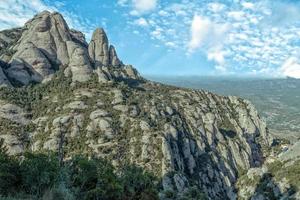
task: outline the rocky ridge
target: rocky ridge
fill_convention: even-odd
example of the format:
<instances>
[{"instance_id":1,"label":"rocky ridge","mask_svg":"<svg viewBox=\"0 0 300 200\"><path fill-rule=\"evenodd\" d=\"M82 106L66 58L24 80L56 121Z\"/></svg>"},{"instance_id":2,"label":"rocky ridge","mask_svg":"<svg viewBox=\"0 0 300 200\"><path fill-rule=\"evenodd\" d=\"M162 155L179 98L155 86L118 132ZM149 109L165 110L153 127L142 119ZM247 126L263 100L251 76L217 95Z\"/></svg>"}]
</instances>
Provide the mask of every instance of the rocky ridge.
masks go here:
<instances>
[{"instance_id":1,"label":"rocky ridge","mask_svg":"<svg viewBox=\"0 0 300 200\"><path fill-rule=\"evenodd\" d=\"M60 14L45 11L37 15L22 28L0 32L1 61L0 76L0 128L0 138L4 138L11 154L21 154L25 151L57 151L63 137L65 158L79 153L107 158L111 160L116 167L126 163L134 163L160 176L161 199L179 199L190 187L196 187L203 192L211 199L244 199L252 197L244 192L238 192L240 179L252 169L263 169L273 140L269 134L266 126L251 103L240 98L219 96L205 91L190 90L163 85L143 79L132 66L123 64L119 59L114 46L110 45L103 29L96 29L89 45L81 32L70 29ZM252 199L260 199L254 195Z\"/></svg>"},{"instance_id":2,"label":"rocky ridge","mask_svg":"<svg viewBox=\"0 0 300 200\"><path fill-rule=\"evenodd\" d=\"M119 59L113 46L109 45L107 37L103 29L99 29L95 30L90 44L87 44L83 34L74 30L70 30L62 16L58 13L51 13L45 10L27 22L23 28L18 30L17 34L13 34L16 30L9 31L1 32L0 37L0 46L5 48L0 58L7 65L0 70L0 85L9 85L8 79L16 85L27 85L31 83L37 83L49 80L54 73L66 65L65 74L72 77L73 82L77 81L82 82L88 81L95 70L103 81L108 81L113 78L127 78L126 72L133 73L133 77L137 76L136 72L129 66L124 66ZM112 74L107 67L111 67L120 68L119 73Z\"/></svg>"}]
</instances>

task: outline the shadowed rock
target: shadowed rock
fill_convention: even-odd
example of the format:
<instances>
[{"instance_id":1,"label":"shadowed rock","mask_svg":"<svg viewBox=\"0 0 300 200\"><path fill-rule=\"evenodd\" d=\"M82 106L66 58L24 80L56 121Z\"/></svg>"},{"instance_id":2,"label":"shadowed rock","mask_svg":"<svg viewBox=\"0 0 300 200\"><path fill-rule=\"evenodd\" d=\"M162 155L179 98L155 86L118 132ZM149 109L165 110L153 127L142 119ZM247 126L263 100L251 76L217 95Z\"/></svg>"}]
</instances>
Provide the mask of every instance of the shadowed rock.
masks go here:
<instances>
[{"instance_id":1,"label":"shadowed rock","mask_svg":"<svg viewBox=\"0 0 300 200\"><path fill-rule=\"evenodd\" d=\"M0 64L0 88L4 86L10 86L10 83L4 73Z\"/></svg>"},{"instance_id":2,"label":"shadowed rock","mask_svg":"<svg viewBox=\"0 0 300 200\"><path fill-rule=\"evenodd\" d=\"M113 45L110 45L109 52L109 64L112 66L121 66L123 65L121 61L120 61L118 57L115 49Z\"/></svg>"}]
</instances>

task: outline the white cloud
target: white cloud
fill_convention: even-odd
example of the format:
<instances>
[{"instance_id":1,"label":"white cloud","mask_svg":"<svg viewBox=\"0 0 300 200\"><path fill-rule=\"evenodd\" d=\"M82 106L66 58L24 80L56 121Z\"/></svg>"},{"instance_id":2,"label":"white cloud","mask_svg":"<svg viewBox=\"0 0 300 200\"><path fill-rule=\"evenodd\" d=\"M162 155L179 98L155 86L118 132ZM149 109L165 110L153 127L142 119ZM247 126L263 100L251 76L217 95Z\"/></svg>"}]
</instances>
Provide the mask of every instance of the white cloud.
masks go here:
<instances>
[{"instance_id":1,"label":"white cloud","mask_svg":"<svg viewBox=\"0 0 300 200\"><path fill-rule=\"evenodd\" d=\"M146 19L144 18L140 18L136 20L135 21L134 23L140 26L145 27L149 25Z\"/></svg>"},{"instance_id":2,"label":"white cloud","mask_svg":"<svg viewBox=\"0 0 300 200\"><path fill-rule=\"evenodd\" d=\"M228 15L229 17L234 19L238 21L242 20L245 15L245 13L241 11L231 11L233 12L229 12Z\"/></svg>"},{"instance_id":3,"label":"white cloud","mask_svg":"<svg viewBox=\"0 0 300 200\"><path fill-rule=\"evenodd\" d=\"M6 29L23 26L24 24L36 14L45 10L52 11L50 12L56 11L61 12L58 8L54 6L49 6L45 4L42 0L21 0L23 1L17 0L0 0L0 30ZM91 23L91 22L80 17L75 13L62 11L61 13L64 17L70 27L76 29L85 33L87 39L90 39L92 33L96 26L96 25Z\"/></svg>"},{"instance_id":4,"label":"white cloud","mask_svg":"<svg viewBox=\"0 0 300 200\"><path fill-rule=\"evenodd\" d=\"M132 16L139 16L141 14L136 10L132 10L132 12L131 10L129 14Z\"/></svg>"},{"instance_id":5,"label":"white cloud","mask_svg":"<svg viewBox=\"0 0 300 200\"><path fill-rule=\"evenodd\" d=\"M173 42L167 42L164 44L168 47L172 48L176 48L177 47L175 43Z\"/></svg>"},{"instance_id":6,"label":"white cloud","mask_svg":"<svg viewBox=\"0 0 300 200\"><path fill-rule=\"evenodd\" d=\"M294 78L299 78L300 80L300 66L299 61L298 59L294 57L290 57L290 58L286 60L279 70L279 72L283 74L285 76L293 77Z\"/></svg>"},{"instance_id":7,"label":"white cloud","mask_svg":"<svg viewBox=\"0 0 300 200\"><path fill-rule=\"evenodd\" d=\"M226 52L221 50L222 49L215 48L217 49L213 49L209 51L208 50L207 56L208 60L210 60L215 61L218 65L219 66L224 66L225 62L225 58Z\"/></svg>"},{"instance_id":8,"label":"white cloud","mask_svg":"<svg viewBox=\"0 0 300 200\"><path fill-rule=\"evenodd\" d=\"M45 10L53 11L56 8L47 6L39 0L25 0L21 1L15 0L7 0L3 1L0 1L0 30L15 27L23 26L26 21L31 18L38 12Z\"/></svg>"},{"instance_id":9,"label":"white cloud","mask_svg":"<svg viewBox=\"0 0 300 200\"><path fill-rule=\"evenodd\" d=\"M132 0L133 5L136 11L141 12L141 13L150 11L156 8L157 4L157 0Z\"/></svg>"},{"instance_id":10,"label":"white cloud","mask_svg":"<svg viewBox=\"0 0 300 200\"><path fill-rule=\"evenodd\" d=\"M128 0L117 0L117 4L121 6L126 6L128 2Z\"/></svg>"},{"instance_id":11,"label":"white cloud","mask_svg":"<svg viewBox=\"0 0 300 200\"><path fill-rule=\"evenodd\" d=\"M209 10L211 10L211 11L216 13L222 11L224 8L225 10L225 5L220 3L209 3L208 6Z\"/></svg>"},{"instance_id":12,"label":"white cloud","mask_svg":"<svg viewBox=\"0 0 300 200\"><path fill-rule=\"evenodd\" d=\"M156 27L156 29L155 30L151 32L152 37L160 40L161 39L163 38L162 31L164 30L160 27Z\"/></svg>"},{"instance_id":13,"label":"white cloud","mask_svg":"<svg viewBox=\"0 0 300 200\"><path fill-rule=\"evenodd\" d=\"M197 15L195 15L192 22L191 29L191 39L188 45L190 50L191 51L192 51L198 48L203 44L209 33L212 26L212 25L211 21L207 19Z\"/></svg>"},{"instance_id":14,"label":"white cloud","mask_svg":"<svg viewBox=\"0 0 300 200\"><path fill-rule=\"evenodd\" d=\"M207 1L199 1L179 0L179 1L157 5L158 12L149 12L145 18L147 20L149 28L143 32L167 48L175 44L173 48L178 48L178 50L186 50L185 54L200 53L206 55L208 60L215 62L217 68L222 71L227 70L226 72L251 72L259 74L273 73L277 72L282 64L291 57L299 58L300 52L299 38L300 36L300 27L299 23L300 15L300 3L296 3L267 0L262 1L240 0L235 0L230 6L220 3L207 3ZM285 70L285 75L298 66L293 64L294 68L289 68ZM140 17L130 16L132 21L136 20ZM136 10L137 16L141 15Z\"/></svg>"},{"instance_id":15,"label":"white cloud","mask_svg":"<svg viewBox=\"0 0 300 200\"><path fill-rule=\"evenodd\" d=\"M220 46L227 30L228 26L225 24L217 24L213 22L209 19L198 15L195 15L193 18L190 30L191 34L191 38L188 44L189 51L192 52L197 49L201 47L203 47L209 49L215 46Z\"/></svg>"},{"instance_id":16,"label":"white cloud","mask_svg":"<svg viewBox=\"0 0 300 200\"><path fill-rule=\"evenodd\" d=\"M253 3L249 2L242 2L242 6L247 9L251 9L251 10L255 8L255 5Z\"/></svg>"},{"instance_id":17,"label":"white cloud","mask_svg":"<svg viewBox=\"0 0 300 200\"><path fill-rule=\"evenodd\" d=\"M168 12L164 11L165 10L161 10L157 13L161 16L168 16L169 15Z\"/></svg>"}]
</instances>

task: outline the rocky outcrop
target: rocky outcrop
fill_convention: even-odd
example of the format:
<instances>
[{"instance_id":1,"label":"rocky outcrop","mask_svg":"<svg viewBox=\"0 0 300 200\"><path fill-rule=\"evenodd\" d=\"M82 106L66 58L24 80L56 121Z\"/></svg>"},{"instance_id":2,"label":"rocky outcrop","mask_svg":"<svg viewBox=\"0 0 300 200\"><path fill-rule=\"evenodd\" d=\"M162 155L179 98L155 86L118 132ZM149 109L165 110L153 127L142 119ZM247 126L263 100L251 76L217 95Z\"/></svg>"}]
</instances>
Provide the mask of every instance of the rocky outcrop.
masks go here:
<instances>
[{"instance_id":1,"label":"rocky outcrop","mask_svg":"<svg viewBox=\"0 0 300 200\"><path fill-rule=\"evenodd\" d=\"M110 159L117 167L128 162L137 164L154 173L161 178L162 189L160 198L165 199L165 194L170 192L179 197L194 186L203 191L212 199L236 199L235 185L241 173L253 167L259 167L264 163L263 148L268 148L270 139L264 122L262 122L250 103L235 97L223 97L206 92L182 89L162 85L143 80L137 79L137 83L102 83L89 82L89 87L77 85L76 90L72 86L68 86L62 91L58 91L53 98L48 98L55 94L50 93L46 96L42 95L41 100L31 104L33 112L37 113L30 123L35 128L29 133L30 143L29 148L36 151L47 150L57 150L61 136L64 136L66 156L70 156L79 152ZM61 85L59 83L50 85Z\"/></svg>"},{"instance_id":2,"label":"rocky outcrop","mask_svg":"<svg viewBox=\"0 0 300 200\"><path fill-rule=\"evenodd\" d=\"M81 82L85 82L90 79L92 73L92 69L88 55L87 51L81 46L72 41L69 41L65 44L67 44L67 50L69 54L68 57L70 58L68 67L69 67L72 74L72 78L73 82L77 81Z\"/></svg>"},{"instance_id":3,"label":"rocky outcrop","mask_svg":"<svg viewBox=\"0 0 300 200\"><path fill-rule=\"evenodd\" d=\"M13 56L10 62L10 66L7 70L7 73L10 78L18 81L25 85L29 84L31 82L41 82L45 78L49 76L55 72L50 62L44 53L37 47L32 43L27 42L21 45L18 50Z\"/></svg>"},{"instance_id":4,"label":"rocky outcrop","mask_svg":"<svg viewBox=\"0 0 300 200\"><path fill-rule=\"evenodd\" d=\"M14 28L12 29L0 31L0 58L2 61L7 63L15 52L12 48L17 42L21 36L24 29L22 28Z\"/></svg>"},{"instance_id":5,"label":"rocky outcrop","mask_svg":"<svg viewBox=\"0 0 300 200\"><path fill-rule=\"evenodd\" d=\"M72 29L70 31L73 42L74 40L76 43L80 43L83 46L87 48L88 47L88 43L86 41L85 36L82 32Z\"/></svg>"},{"instance_id":6,"label":"rocky outcrop","mask_svg":"<svg viewBox=\"0 0 300 200\"><path fill-rule=\"evenodd\" d=\"M109 50L109 65L114 66L121 66L123 65L121 61L120 61L118 57L115 49L113 45L110 45Z\"/></svg>"},{"instance_id":7,"label":"rocky outcrop","mask_svg":"<svg viewBox=\"0 0 300 200\"><path fill-rule=\"evenodd\" d=\"M100 28L96 29L89 46L85 40L84 34L78 31L69 28L64 19L59 13L44 11L28 21L22 29L13 29L9 31L4 31L0 32L0 45L2 49L0 55L3 61L7 62L9 67L5 70L9 78L19 85L27 85L33 82L40 82L51 79L52 75L61 68L66 68L65 71L66 76L72 76L73 82L84 82L88 81L93 73L98 74L100 82L106 82L116 78L123 78L126 74L123 69L113 69L103 70L102 67L122 67L123 63L119 59L114 47L108 43L108 39L104 30ZM93 72L93 68L100 69Z\"/></svg>"},{"instance_id":8,"label":"rocky outcrop","mask_svg":"<svg viewBox=\"0 0 300 200\"><path fill-rule=\"evenodd\" d=\"M88 48L89 50L89 54L91 58L94 62L96 67L107 66L120 66L124 65L122 63L117 56L114 46L110 45L109 47L109 44L107 36L105 32L102 28L99 28L94 31L91 42L90 43Z\"/></svg>"},{"instance_id":9,"label":"rocky outcrop","mask_svg":"<svg viewBox=\"0 0 300 200\"><path fill-rule=\"evenodd\" d=\"M9 86L10 86L10 83L3 71L1 65L0 66L0 87Z\"/></svg>"},{"instance_id":10,"label":"rocky outcrop","mask_svg":"<svg viewBox=\"0 0 300 200\"><path fill-rule=\"evenodd\" d=\"M94 32L92 36L92 38L88 48L89 50L89 54L91 58L95 63L95 65L96 67L101 66L108 66L109 64L109 54L108 43L108 39L104 30L99 28L97 28Z\"/></svg>"},{"instance_id":11,"label":"rocky outcrop","mask_svg":"<svg viewBox=\"0 0 300 200\"><path fill-rule=\"evenodd\" d=\"M8 78L26 85L32 82L41 82L50 77L54 77L47 82L35 86L19 88L1 88L0 93L0 112L0 136L10 148L10 154L19 154L27 150L39 151L58 150L60 141L64 141L63 146L66 158L80 153L109 159L117 167L127 163L134 163L154 173L159 179L161 187L160 199L167 199L171 193L175 199L180 199L192 186L202 191L211 199L237 199L239 195L236 184L248 169L264 167L265 152L270 146L272 140L264 123L251 103L236 97L226 97L199 90L191 90L167 86L143 79L131 65L122 65L113 46L109 45L107 37L103 29L96 29L88 46L82 33L70 30L60 14L56 13L43 12L27 22L17 43L9 47L15 50L0 76L0 83L5 81L5 74L8 74Z\"/></svg>"},{"instance_id":12,"label":"rocky outcrop","mask_svg":"<svg viewBox=\"0 0 300 200\"><path fill-rule=\"evenodd\" d=\"M47 58L51 63L56 64L68 64L69 60L68 58L68 54L66 45L66 41L70 41L71 37L69 29L65 21L62 16L58 13L52 13L45 11L36 16L25 24L25 30L22 35L14 49L17 51L24 48L21 48L28 43L32 43L37 48L44 53Z\"/></svg>"}]
</instances>

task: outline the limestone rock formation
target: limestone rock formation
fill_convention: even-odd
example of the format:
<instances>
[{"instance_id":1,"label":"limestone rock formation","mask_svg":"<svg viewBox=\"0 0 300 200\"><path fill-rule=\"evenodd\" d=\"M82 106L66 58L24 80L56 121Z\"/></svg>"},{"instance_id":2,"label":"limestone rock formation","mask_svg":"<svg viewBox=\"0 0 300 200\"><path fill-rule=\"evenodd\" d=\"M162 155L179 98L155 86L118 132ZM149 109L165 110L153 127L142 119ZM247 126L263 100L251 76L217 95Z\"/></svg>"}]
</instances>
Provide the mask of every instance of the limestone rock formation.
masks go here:
<instances>
[{"instance_id":1,"label":"limestone rock formation","mask_svg":"<svg viewBox=\"0 0 300 200\"><path fill-rule=\"evenodd\" d=\"M96 67L101 66L108 66L109 64L109 57L108 40L107 36L105 32L102 28L97 28L94 32L92 36L92 38L88 48L89 50L89 54L91 58L95 63L95 65Z\"/></svg>"},{"instance_id":2,"label":"limestone rock formation","mask_svg":"<svg viewBox=\"0 0 300 200\"><path fill-rule=\"evenodd\" d=\"M4 138L11 154L22 154L25 150L39 151L58 150L60 137L63 137L66 158L80 153L109 159L117 167L127 163L134 163L155 174L159 179L161 199L168 199L168 194L173 194L174 199L178 199L193 186L202 191L211 199L242 199L252 192L253 199L259 198L261 194L255 191L255 186L247 188L246 184L253 183L247 179L259 175L259 180L264 177L266 161L266 156L270 154L270 148L272 141L266 125L250 102L236 97L226 97L199 90L192 90L168 86L143 79L131 65L123 65L119 59L113 46L109 45L107 37L103 29L96 29L88 46L84 39L84 35L77 31L69 29L61 15L57 13L42 12L26 23L25 28L14 32L17 39L5 40L10 42L4 45L7 51L0 54L5 64L0 70L0 85L8 85L17 81L26 86L21 88L7 87L0 88L0 138ZM44 83L25 87L33 81ZM241 189L239 183L243 183L248 190ZM43 81L48 77L53 77L47 82Z\"/></svg>"},{"instance_id":3,"label":"limestone rock formation","mask_svg":"<svg viewBox=\"0 0 300 200\"><path fill-rule=\"evenodd\" d=\"M73 42L74 40L76 43L80 43L82 46L87 47L88 47L88 43L86 41L85 36L82 32L72 29L70 31Z\"/></svg>"},{"instance_id":4,"label":"limestone rock formation","mask_svg":"<svg viewBox=\"0 0 300 200\"><path fill-rule=\"evenodd\" d=\"M38 14L32 19L27 22L23 28L4 31L0 31L0 59L7 63L8 68L4 70L8 78L19 85L27 85L33 82L42 82L50 79L56 71L62 68L66 68L65 71L66 76L72 76L73 82L84 82L88 81L93 73L98 74L100 82L106 82L118 78L132 78L126 76L125 69L118 69L125 72L117 72L113 69L101 69L104 67L123 67L123 63L119 59L115 50L114 46L109 44L105 31L101 28L96 29L89 45L85 40L84 34L78 31L69 28L64 19L59 13L45 11ZM1 75L3 81L4 86L4 76Z\"/></svg>"},{"instance_id":5,"label":"limestone rock formation","mask_svg":"<svg viewBox=\"0 0 300 200\"><path fill-rule=\"evenodd\" d=\"M90 77L92 73L92 69L88 55L87 51L81 46L72 41L67 41L66 43L68 54L69 52L68 58L69 56L69 65L68 65L71 71L72 75L72 80L74 81L85 82L90 79Z\"/></svg>"},{"instance_id":6,"label":"limestone rock formation","mask_svg":"<svg viewBox=\"0 0 300 200\"><path fill-rule=\"evenodd\" d=\"M109 64L112 66L121 66L123 65L121 61L120 61L118 57L115 49L113 45L110 45L109 50Z\"/></svg>"},{"instance_id":7,"label":"limestone rock formation","mask_svg":"<svg viewBox=\"0 0 300 200\"><path fill-rule=\"evenodd\" d=\"M10 86L10 83L7 78L2 69L1 65L0 64L0 87L6 86Z\"/></svg>"},{"instance_id":8,"label":"limestone rock formation","mask_svg":"<svg viewBox=\"0 0 300 200\"><path fill-rule=\"evenodd\" d=\"M110 45L109 47L109 44L107 36L105 32L102 28L99 28L94 31L91 42L90 43L88 48L89 50L89 54L91 58L94 62L96 67L107 66L120 66L124 65L122 63L117 56L114 46Z\"/></svg>"}]
</instances>

